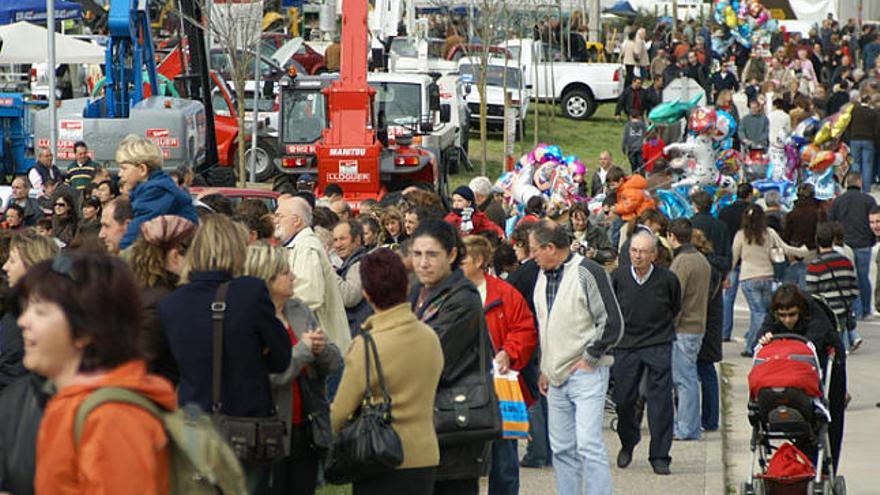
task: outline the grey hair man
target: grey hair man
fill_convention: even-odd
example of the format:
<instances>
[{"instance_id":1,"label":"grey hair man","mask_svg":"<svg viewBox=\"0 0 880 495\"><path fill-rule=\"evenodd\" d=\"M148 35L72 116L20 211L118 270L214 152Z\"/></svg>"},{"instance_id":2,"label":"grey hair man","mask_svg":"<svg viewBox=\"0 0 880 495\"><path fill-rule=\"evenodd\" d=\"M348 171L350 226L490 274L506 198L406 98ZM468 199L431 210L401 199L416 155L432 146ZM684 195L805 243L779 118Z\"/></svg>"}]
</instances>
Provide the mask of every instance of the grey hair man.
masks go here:
<instances>
[{"instance_id":1,"label":"grey hair man","mask_svg":"<svg viewBox=\"0 0 880 495\"><path fill-rule=\"evenodd\" d=\"M289 251L288 259L291 271L295 275L294 286L294 293L297 298L315 313L320 326L338 348L347 348L350 341L349 327L341 294L337 281L337 276L321 241L311 227L312 217L312 210L307 201L300 197L282 196L279 200L274 216L275 236Z\"/></svg>"},{"instance_id":2,"label":"grey hair man","mask_svg":"<svg viewBox=\"0 0 880 495\"><path fill-rule=\"evenodd\" d=\"M618 435L622 444L617 459L618 467L625 468L631 463L633 450L640 440L640 425L636 419L639 383L643 374L647 374L647 411L651 438L649 450L649 459L655 474L669 475L671 459L669 452L673 438L672 365L672 345L675 339L675 320L681 309L681 288L678 278L670 270L654 265L658 248L658 240L652 233L638 232L632 239L629 249L631 265L618 267L612 274L611 279L624 318L625 332L615 351L615 361L611 371L615 381L614 396L618 418Z\"/></svg>"}]
</instances>

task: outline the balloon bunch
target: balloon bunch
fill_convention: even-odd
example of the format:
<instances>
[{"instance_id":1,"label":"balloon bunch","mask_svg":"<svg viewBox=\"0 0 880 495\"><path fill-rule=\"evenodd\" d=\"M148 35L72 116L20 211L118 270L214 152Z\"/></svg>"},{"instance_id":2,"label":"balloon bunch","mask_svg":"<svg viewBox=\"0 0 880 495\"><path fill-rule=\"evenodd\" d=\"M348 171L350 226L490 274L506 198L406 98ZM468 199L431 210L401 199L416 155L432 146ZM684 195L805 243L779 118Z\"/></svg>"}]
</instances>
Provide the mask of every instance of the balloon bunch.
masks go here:
<instances>
[{"instance_id":1,"label":"balloon bunch","mask_svg":"<svg viewBox=\"0 0 880 495\"><path fill-rule=\"evenodd\" d=\"M736 123L730 114L724 111L706 107L698 107L691 112L688 118L688 134L685 142L670 144L664 149L664 153L676 153L680 156L670 161L670 167L683 171L683 178L673 183L670 190L656 190L661 211L670 218L689 216L691 212L690 202L687 198L696 189L706 190L718 199L729 197L735 188L740 167L740 159L738 154L732 147L732 138L736 129Z\"/></svg>"},{"instance_id":2,"label":"balloon bunch","mask_svg":"<svg viewBox=\"0 0 880 495\"><path fill-rule=\"evenodd\" d=\"M757 0L715 0L713 9L715 22L726 27L730 36L719 38L717 42L713 40L713 50L718 44L718 54L722 54L732 45L731 40L748 49L754 44L764 44L769 43L770 36L778 29L778 22L771 17L768 9Z\"/></svg>"},{"instance_id":3,"label":"balloon bunch","mask_svg":"<svg viewBox=\"0 0 880 495\"><path fill-rule=\"evenodd\" d=\"M731 151L732 136L736 128L735 121L727 112L706 107L698 107L691 112L688 118L688 136L685 142L667 145L663 153L678 152L681 156L669 162L672 167L684 171L684 178L674 183L673 188L684 186L698 187L711 186L720 186L726 189L734 189L736 181L733 176L739 171L737 154Z\"/></svg>"},{"instance_id":4,"label":"balloon bunch","mask_svg":"<svg viewBox=\"0 0 880 495\"><path fill-rule=\"evenodd\" d=\"M540 144L531 151L522 156L517 162L513 171L502 173L495 184L503 190L508 201L518 205L525 205L530 198L539 195L545 196L547 203L547 215L558 216L568 210L574 203L587 199L578 196L578 189L585 176L585 166L575 155L564 155L558 145Z\"/></svg>"},{"instance_id":5,"label":"balloon bunch","mask_svg":"<svg viewBox=\"0 0 880 495\"><path fill-rule=\"evenodd\" d=\"M815 197L820 200L832 199L839 191L839 186L834 179L835 170L845 170L848 166L850 157L849 148L841 139L851 121L854 105L851 103L846 105L838 112L820 121L814 117L808 117L798 124L785 144L785 152L787 160L787 178L792 179L796 171L802 171L802 181L814 185Z\"/></svg>"}]
</instances>

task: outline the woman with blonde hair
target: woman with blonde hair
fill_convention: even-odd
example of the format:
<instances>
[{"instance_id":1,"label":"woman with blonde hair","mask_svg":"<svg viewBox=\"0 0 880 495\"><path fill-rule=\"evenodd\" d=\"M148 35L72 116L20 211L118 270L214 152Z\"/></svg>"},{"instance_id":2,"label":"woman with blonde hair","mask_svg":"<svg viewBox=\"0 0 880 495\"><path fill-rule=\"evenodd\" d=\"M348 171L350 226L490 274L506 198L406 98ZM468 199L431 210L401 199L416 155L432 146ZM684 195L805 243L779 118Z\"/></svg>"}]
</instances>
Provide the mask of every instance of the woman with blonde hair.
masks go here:
<instances>
[{"instance_id":1,"label":"woman with blonde hair","mask_svg":"<svg viewBox=\"0 0 880 495\"><path fill-rule=\"evenodd\" d=\"M59 251L57 244L50 238L38 235L34 230L30 229L12 234L9 246L9 255L2 267L7 276L9 287L16 287L29 268L44 260L50 259L57 255ZM16 311L9 309L0 320L0 368L0 391L17 378L26 374L22 363L24 348L21 331L16 321L17 316Z\"/></svg>"},{"instance_id":2,"label":"woman with blonde hair","mask_svg":"<svg viewBox=\"0 0 880 495\"><path fill-rule=\"evenodd\" d=\"M324 385L328 376L339 369L342 363L341 352L318 327L317 319L308 307L293 295L294 276L291 272L286 249L260 241L250 245L244 269L245 275L260 278L267 284L269 295L274 305L276 318L284 325L293 348L290 364L284 372L271 375L272 392L279 415L291 426L287 438L289 455L282 460L275 463L272 469L273 494L314 494L317 482L318 464L321 456L311 441L311 429L328 423L313 422L309 418L318 417L329 418L329 410Z\"/></svg>"},{"instance_id":3,"label":"woman with blonde hair","mask_svg":"<svg viewBox=\"0 0 880 495\"><path fill-rule=\"evenodd\" d=\"M243 226L222 215L210 214L202 217L202 222L186 255L186 265L183 278L188 282L159 302L159 315L180 373L178 400L179 405L194 403L204 410L230 416L272 419L277 411L270 390L269 373L280 373L287 369L291 359L291 345L285 330L277 318L266 284L258 278L243 275L247 252L247 232ZM214 397L212 390L213 324L214 308L222 308L222 343L224 351L221 355L220 397ZM266 493L271 466L246 460L243 464L250 493Z\"/></svg>"},{"instance_id":4,"label":"woman with blonde hair","mask_svg":"<svg viewBox=\"0 0 880 495\"><path fill-rule=\"evenodd\" d=\"M159 301L169 294L177 285L184 267L184 258L192 242L196 229L193 223L179 216L163 215L143 223L140 228L141 234L129 250L127 258L141 293L141 300L144 312L144 320L140 339L142 350L148 363L149 371L164 376L177 385L179 378L176 362L171 354L163 327L159 321L157 310Z\"/></svg>"},{"instance_id":5,"label":"woman with blonde hair","mask_svg":"<svg viewBox=\"0 0 880 495\"><path fill-rule=\"evenodd\" d=\"M390 244L399 244L407 238L404 228L404 218L400 210L394 207L389 207L384 210L381 215L381 224L383 231L385 243Z\"/></svg>"}]
</instances>

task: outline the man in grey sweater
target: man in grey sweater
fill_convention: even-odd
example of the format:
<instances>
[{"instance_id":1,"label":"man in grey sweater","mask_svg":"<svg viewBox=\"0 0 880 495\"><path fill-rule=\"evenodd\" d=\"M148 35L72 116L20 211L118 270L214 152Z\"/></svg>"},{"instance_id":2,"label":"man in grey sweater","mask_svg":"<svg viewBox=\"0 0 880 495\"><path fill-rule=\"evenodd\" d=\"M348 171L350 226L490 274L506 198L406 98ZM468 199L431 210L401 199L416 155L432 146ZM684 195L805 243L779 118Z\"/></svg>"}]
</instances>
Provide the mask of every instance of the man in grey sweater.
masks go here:
<instances>
[{"instance_id":1,"label":"man in grey sweater","mask_svg":"<svg viewBox=\"0 0 880 495\"><path fill-rule=\"evenodd\" d=\"M600 265L569 250L569 237L560 225L545 219L535 224L529 234L529 248L534 260L541 269L534 290L535 315L538 322L541 351L541 372L539 386L541 393L547 396L549 411L548 425L553 456L553 466L556 471L556 494L580 494L585 481L594 495L612 495L612 483L610 467L602 435L605 396L607 392L612 358L608 353L619 341L623 333L623 317L608 276Z\"/></svg>"},{"instance_id":2,"label":"man in grey sweater","mask_svg":"<svg viewBox=\"0 0 880 495\"><path fill-rule=\"evenodd\" d=\"M762 107L757 99L753 99L749 101L750 114L741 119L739 131L739 137L746 150L757 149L767 150L769 146L769 120L765 114Z\"/></svg>"}]
</instances>

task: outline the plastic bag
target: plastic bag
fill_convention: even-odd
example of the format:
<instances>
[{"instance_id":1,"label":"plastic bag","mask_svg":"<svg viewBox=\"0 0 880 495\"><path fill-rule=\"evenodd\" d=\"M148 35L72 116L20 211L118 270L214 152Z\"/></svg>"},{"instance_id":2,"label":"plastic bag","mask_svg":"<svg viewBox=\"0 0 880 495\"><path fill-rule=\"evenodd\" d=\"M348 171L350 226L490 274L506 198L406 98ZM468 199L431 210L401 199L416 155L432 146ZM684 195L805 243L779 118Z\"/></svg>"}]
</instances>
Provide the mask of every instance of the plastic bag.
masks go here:
<instances>
[{"instance_id":1,"label":"plastic bag","mask_svg":"<svg viewBox=\"0 0 880 495\"><path fill-rule=\"evenodd\" d=\"M497 370L493 370L493 379L502 419L502 439L527 439L529 427L527 410L524 398L521 391L518 378L519 373L510 369L506 374L500 374Z\"/></svg>"}]
</instances>

